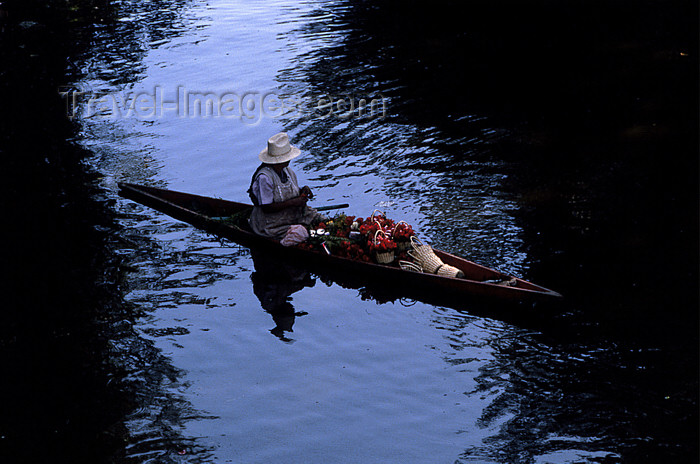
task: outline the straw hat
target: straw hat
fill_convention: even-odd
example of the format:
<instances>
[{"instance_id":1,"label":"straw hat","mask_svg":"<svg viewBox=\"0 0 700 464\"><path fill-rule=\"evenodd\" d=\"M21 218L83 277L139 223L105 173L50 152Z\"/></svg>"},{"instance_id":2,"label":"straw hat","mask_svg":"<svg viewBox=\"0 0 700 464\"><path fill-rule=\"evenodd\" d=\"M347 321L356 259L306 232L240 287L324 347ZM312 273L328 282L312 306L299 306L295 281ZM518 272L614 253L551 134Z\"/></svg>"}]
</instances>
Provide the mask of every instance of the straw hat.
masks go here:
<instances>
[{"instance_id":1,"label":"straw hat","mask_svg":"<svg viewBox=\"0 0 700 464\"><path fill-rule=\"evenodd\" d=\"M286 162L300 155L301 151L296 147L290 145L289 138L287 133L281 132L271 137L267 143L267 148L260 152L259 157L262 162L268 164L278 164Z\"/></svg>"}]
</instances>

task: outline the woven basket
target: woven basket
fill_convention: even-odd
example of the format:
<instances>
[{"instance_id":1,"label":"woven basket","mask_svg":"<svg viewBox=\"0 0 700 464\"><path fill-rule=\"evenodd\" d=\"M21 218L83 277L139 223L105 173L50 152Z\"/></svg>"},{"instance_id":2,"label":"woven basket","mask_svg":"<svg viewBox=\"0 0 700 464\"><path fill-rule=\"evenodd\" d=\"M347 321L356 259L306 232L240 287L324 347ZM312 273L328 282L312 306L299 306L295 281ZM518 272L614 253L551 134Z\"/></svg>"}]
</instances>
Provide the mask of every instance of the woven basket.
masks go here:
<instances>
[{"instance_id":1,"label":"woven basket","mask_svg":"<svg viewBox=\"0 0 700 464\"><path fill-rule=\"evenodd\" d=\"M378 264L389 264L393 262L395 258L395 254L394 250L389 252L379 253L375 253L375 258Z\"/></svg>"},{"instance_id":2,"label":"woven basket","mask_svg":"<svg viewBox=\"0 0 700 464\"><path fill-rule=\"evenodd\" d=\"M456 278L464 278L464 273L456 267L446 264L439 258L435 254L430 246L424 244L417 238L414 235L411 239L412 250L408 252L409 255L424 272L441 276Z\"/></svg>"},{"instance_id":3,"label":"woven basket","mask_svg":"<svg viewBox=\"0 0 700 464\"><path fill-rule=\"evenodd\" d=\"M435 274L446 277L459 278L464 278L465 274L457 268L451 265L443 264L436 270Z\"/></svg>"},{"instance_id":4,"label":"woven basket","mask_svg":"<svg viewBox=\"0 0 700 464\"><path fill-rule=\"evenodd\" d=\"M382 252L375 252L375 258L378 263L383 264L389 264L393 262L395 258L395 252L393 249L392 251ZM376 246L378 234L383 234L386 238L386 234L380 229L375 232L374 240L373 241Z\"/></svg>"},{"instance_id":5,"label":"woven basket","mask_svg":"<svg viewBox=\"0 0 700 464\"><path fill-rule=\"evenodd\" d=\"M423 244L419 239L414 236L410 241L412 249L407 253L423 270L423 272L434 274L443 263L435 254L430 246Z\"/></svg>"},{"instance_id":6,"label":"woven basket","mask_svg":"<svg viewBox=\"0 0 700 464\"><path fill-rule=\"evenodd\" d=\"M401 269L409 271L422 273L423 271L421 267L417 264L409 261L401 260L399 261L398 262L399 266Z\"/></svg>"},{"instance_id":7,"label":"woven basket","mask_svg":"<svg viewBox=\"0 0 700 464\"><path fill-rule=\"evenodd\" d=\"M395 225L391 233L392 238L393 238L397 245L397 249L399 252L404 251L405 251L411 248L411 244L410 239L403 241L399 241L394 238L394 235L397 228L402 223L408 225L406 226L410 226L407 222L403 221L398 221Z\"/></svg>"},{"instance_id":8,"label":"woven basket","mask_svg":"<svg viewBox=\"0 0 700 464\"><path fill-rule=\"evenodd\" d=\"M397 251L401 252L410 249L411 246L410 241L396 241L397 247Z\"/></svg>"},{"instance_id":9,"label":"woven basket","mask_svg":"<svg viewBox=\"0 0 700 464\"><path fill-rule=\"evenodd\" d=\"M371 215L370 218L370 220L375 220L374 217L376 213L379 213L382 217L386 218L386 217L385 213L380 210L376 209L375 209Z\"/></svg>"}]
</instances>

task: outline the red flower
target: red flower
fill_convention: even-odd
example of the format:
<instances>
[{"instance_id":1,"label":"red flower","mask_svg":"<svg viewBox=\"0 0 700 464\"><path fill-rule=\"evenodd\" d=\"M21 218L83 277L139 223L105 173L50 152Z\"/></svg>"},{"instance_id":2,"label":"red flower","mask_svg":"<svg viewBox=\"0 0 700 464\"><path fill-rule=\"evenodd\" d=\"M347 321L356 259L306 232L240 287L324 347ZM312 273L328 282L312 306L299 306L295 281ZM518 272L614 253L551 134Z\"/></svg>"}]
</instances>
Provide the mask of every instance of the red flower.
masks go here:
<instances>
[{"instance_id":1,"label":"red flower","mask_svg":"<svg viewBox=\"0 0 700 464\"><path fill-rule=\"evenodd\" d=\"M378 236L374 242L371 241L368 243L370 251L382 253L382 252L386 252L394 250L397 246L395 242L390 238L383 236Z\"/></svg>"},{"instance_id":2,"label":"red flower","mask_svg":"<svg viewBox=\"0 0 700 464\"><path fill-rule=\"evenodd\" d=\"M361 234L368 236L373 236L373 235L380 227L376 222L372 222L370 223L366 223L360 226L359 230Z\"/></svg>"},{"instance_id":3,"label":"red flower","mask_svg":"<svg viewBox=\"0 0 700 464\"><path fill-rule=\"evenodd\" d=\"M411 226L405 223L399 223L395 228L391 236L396 240L401 241L405 241L409 240L411 236L415 235L415 234Z\"/></svg>"}]
</instances>

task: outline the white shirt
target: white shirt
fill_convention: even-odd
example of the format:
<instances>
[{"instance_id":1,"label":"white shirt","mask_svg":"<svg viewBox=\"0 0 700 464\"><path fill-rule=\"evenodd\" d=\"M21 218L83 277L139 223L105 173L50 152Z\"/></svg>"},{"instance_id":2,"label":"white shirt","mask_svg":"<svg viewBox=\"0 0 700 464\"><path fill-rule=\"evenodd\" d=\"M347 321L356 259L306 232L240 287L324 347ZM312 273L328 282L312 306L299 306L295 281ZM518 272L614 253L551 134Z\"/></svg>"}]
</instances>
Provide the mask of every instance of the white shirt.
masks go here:
<instances>
[{"instance_id":1,"label":"white shirt","mask_svg":"<svg viewBox=\"0 0 700 464\"><path fill-rule=\"evenodd\" d=\"M272 182L265 173L260 173L253 183L252 190L260 205L265 205L273 203L273 184Z\"/></svg>"}]
</instances>

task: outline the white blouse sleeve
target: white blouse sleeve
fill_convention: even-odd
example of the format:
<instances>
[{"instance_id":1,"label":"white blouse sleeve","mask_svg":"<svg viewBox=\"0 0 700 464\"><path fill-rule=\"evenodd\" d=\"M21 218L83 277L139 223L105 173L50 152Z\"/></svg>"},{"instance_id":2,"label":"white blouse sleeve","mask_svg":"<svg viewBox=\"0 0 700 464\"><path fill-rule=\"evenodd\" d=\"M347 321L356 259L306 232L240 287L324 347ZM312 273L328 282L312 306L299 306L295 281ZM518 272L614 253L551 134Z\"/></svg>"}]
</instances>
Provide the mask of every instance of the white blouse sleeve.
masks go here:
<instances>
[{"instance_id":1,"label":"white blouse sleeve","mask_svg":"<svg viewBox=\"0 0 700 464\"><path fill-rule=\"evenodd\" d=\"M269 178L263 173L260 173L256 179L253 184L253 192L257 199L260 205L264 205L273 203L273 184Z\"/></svg>"}]
</instances>

